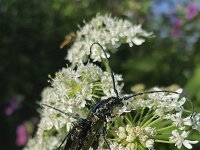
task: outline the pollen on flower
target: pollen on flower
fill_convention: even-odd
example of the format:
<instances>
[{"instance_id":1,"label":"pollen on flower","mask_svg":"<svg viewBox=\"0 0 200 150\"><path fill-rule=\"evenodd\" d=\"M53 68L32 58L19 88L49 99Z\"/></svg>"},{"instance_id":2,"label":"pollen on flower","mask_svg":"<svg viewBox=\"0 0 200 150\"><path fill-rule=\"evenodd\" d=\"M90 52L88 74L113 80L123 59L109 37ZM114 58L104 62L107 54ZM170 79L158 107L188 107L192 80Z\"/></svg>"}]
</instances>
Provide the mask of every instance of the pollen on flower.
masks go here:
<instances>
[{"instance_id":1,"label":"pollen on flower","mask_svg":"<svg viewBox=\"0 0 200 150\"><path fill-rule=\"evenodd\" d=\"M151 149L153 149L154 142L153 139L151 139L149 138L153 136L153 133L151 133L155 130L149 127L148 128L144 128L137 126L135 127L129 124L127 124L126 127L119 127L117 132L118 138L118 143L120 143L120 144L128 149L132 149L136 147L134 146L142 143L146 143L146 148Z\"/></svg>"}]
</instances>

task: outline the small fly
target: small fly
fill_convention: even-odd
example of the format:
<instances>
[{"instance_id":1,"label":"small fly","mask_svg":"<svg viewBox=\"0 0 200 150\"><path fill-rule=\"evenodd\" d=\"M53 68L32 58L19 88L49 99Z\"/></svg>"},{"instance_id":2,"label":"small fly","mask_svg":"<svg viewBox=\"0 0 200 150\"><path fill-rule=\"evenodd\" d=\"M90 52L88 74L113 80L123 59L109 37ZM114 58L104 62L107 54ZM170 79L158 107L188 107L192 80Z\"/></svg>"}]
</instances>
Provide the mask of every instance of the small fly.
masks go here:
<instances>
[{"instance_id":1,"label":"small fly","mask_svg":"<svg viewBox=\"0 0 200 150\"><path fill-rule=\"evenodd\" d=\"M71 44L76 38L77 37L75 33L73 32L68 35L64 37L66 38L64 40L60 45L60 49L62 49L67 45Z\"/></svg>"},{"instance_id":2,"label":"small fly","mask_svg":"<svg viewBox=\"0 0 200 150\"><path fill-rule=\"evenodd\" d=\"M153 93L171 93L178 94L182 97L182 93L180 93L172 91L165 90L161 91L149 91L137 93L129 96L120 97L116 88L114 75L112 70L106 53L102 46L98 43L93 43L90 48L90 54L92 49L93 45L97 45L100 46L103 52L108 63L112 80L113 85L113 89L115 93L115 96L102 100L96 100L96 102L92 107L90 103L88 103L90 110L88 115L85 120L77 116L73 116L74 118L78 120L78 121L72 128L66 136L60 145L58 149L60 149L64 142L66 141L65 145L64 150L88 150L91 146L94 150L98 148L98 141L99 135L103 135L102 136L108 148L110 149L109 143L106 139L107 118L108 118L112 117L112 113L114 108L118 107L123 106L123 101L129 100L130 98L135 97L141 95ZM64 113L64 112L53 107L43 104L44 105L54 109L63 113ZM65 113L66 115L70 116L69 115Z\"/></svg>"}]
</instances>

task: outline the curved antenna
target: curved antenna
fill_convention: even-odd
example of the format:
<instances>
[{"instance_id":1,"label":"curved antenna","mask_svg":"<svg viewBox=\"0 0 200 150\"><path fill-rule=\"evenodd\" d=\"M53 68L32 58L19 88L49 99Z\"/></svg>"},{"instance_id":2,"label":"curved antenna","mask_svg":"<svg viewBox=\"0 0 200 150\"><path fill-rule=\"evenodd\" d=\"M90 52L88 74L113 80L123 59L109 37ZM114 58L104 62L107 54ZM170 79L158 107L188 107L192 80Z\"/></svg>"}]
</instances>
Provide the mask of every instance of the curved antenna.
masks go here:
<instances>
[{"instance_id":1,"label":"curved antenna","mask_svg":"<svg viewBox=\"0 0 200 150\"><path fill-rule=\"evenodd\" d=\"M130 98L142 95L146 94L157 93L172 93L180 95L182 93L175 92L175 91L161 90L163 91L159 90L161 91L149 91L141 92L128 96L126 96L122 99L126 100L130 99Z\"/></svg>"},{"instance_id":2,"label":"curved antenna","mask_svg":"<svg viewBox=\"0 0 200 150\"><path fill-rule=\"evenodd\" d=\"M188 94L187 96L186 90L183 89L183 90L180 94L181 97L179 98L183 97L187 98L186 99L190 104L192 108L192 112L190 118L191 120L193 118L195 114L194 113L194 106L191 100L189 99L188 98Z\"/></svg>"},{"instance_id":3,"label":"curved antenna","mask_svg":"<svg viewBox=\"0 0 200 150\"><path fill-rule=\"evenodd\" d=\"M185 97L186 99L190 104L192 108L191 119L194 115L194 106L192 102L190 101L192 100L187 99L186 95L185 96L184 91L180 93L173 91L165 90L161 90L163 91L149 91L141 92L128 96L123 97L123 100L127 100L133 97L134 97L146 94L157 93L170 93L177 94L181 96L180 98L183 97Z\"/></svg>"},{"instance_id":4,"label":"curved antenna","mask_svg":"<svg viewBox=\"0 0 200 150\"><path fill-rule=\"evenodd\" d=\"M43 103L40 105L46 106L57 111L66 115L66 116L73 117L75 119L80 120L80 117L77 115L73 116L61 110L51 106L44 103Z\"/></svg>"},{"instance_id":5,"label":"curved antenna","mask_svg":"<svg viewBox=\"0 0 200 150\"><path fill-rule=\"evenodd\" d=\"M90 47L90 55L92 50L93 45L97 45L100 46L100 47L102 50L107 60L107 61L110 71L113 84L113 88L115 93L117 97L119 97L118 92L116 88L114 75L110 65L109 60L107 56L106 52L103 47L102 45L101 45L97 42L93 43Z\"/></svg>"}]
</instances>

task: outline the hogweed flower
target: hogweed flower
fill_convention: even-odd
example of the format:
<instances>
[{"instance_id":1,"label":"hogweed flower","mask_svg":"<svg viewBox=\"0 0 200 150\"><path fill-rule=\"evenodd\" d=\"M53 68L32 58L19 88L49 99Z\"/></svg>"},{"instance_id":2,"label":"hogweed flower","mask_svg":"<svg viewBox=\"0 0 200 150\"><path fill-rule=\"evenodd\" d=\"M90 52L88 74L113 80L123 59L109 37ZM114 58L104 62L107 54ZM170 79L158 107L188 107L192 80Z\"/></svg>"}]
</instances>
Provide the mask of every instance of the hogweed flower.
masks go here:
<instances>
[{"instance_id":1,"label":"hogweed flower","mask_svg":"<svg viewBox=\"0 0 200 150\"><path fill-rule=\"evenodd\" d=\"M111 15L107 15L101 16L102 15L97 15L97 16L88 23L86 23L81 29L80 27L80 31L77 31L77 36L76 41L68 51L67 59L72 63L82 62L86 62L88 57L90 54L90 47L93 43L97 42L101 44L104 48L106 50L117 51L117 49L121 44L128 43L131 48L133 44L137 45L141 45L145 41L144 37L148 37L153 33L149 33L143 30L140 25L135 26L130 22L129 21L111 17ZM97 46L94 46L91 53L91 58L94 62L96 61L100 61L101 63L101 58L105 58L104 54L103 54L101 49Z\"/></svg>"},{"instance_id":2,"label":"hogweed flower","mask_svg":"<svg viewBox=\"0 0 200 150\"><path fill-rule=\"evenodd\" d=\"M193 112L186 110L184 106L186 101L186 98L174 93L164 94L166 93L152 93L154 94L148 94L146 97L142 97L138 99L134 98L125 105L127 109L122 108L117 111L120 112L120 116L116 117L116 121L110 122L108 138L112 145L113 149L121 147L121 149L127 150L138 149L154 149L155 145L159 143L163 143L174 144L177 148L181 148L183 146L189 149L193 148L191 144L197 144L199 142L190 140L189 134L191 131L198 130L200 125L199 118L199 114L192 114ZM183 89L180 89L175 92L181 93ZM156 91L161 89L155 88ZM124 113L121 112L124 111Z\"/></svg>"},{"instance_id":3,"label":"hogweed flower","mask_svg":"<svg viewBox=\"0 0 200 150\"><path fill-rule=\"evenodd\" d=\"M64 68L60 71L56 73L55 77L50 79L51 86L44 89L42 93L42 99L41 104L46 104L53 107L63 111L66 113L71 114L71 116L67 116L64 114L48 107L44 107L44 108L40 110L41 114L41 118L35 138L29 141L28 146L24 149L56 149L59 145L72 127L72 123L75 123L77 120L72 117L76 114L80 116L78 117L84 118L88 115L89 111L86 107L86 100L90 100L92 104L95 103L95 99L99 99L99 100L113 96L115 94L112 88L113 83L110 75L99 67L91 63L84 64L80 63L81 64L77 64L76 69L71 67ZM122 81L122 77L119 75L115 75L116 87L120 94L123 85L118 84Z\"/></svg>"}]
</instances>

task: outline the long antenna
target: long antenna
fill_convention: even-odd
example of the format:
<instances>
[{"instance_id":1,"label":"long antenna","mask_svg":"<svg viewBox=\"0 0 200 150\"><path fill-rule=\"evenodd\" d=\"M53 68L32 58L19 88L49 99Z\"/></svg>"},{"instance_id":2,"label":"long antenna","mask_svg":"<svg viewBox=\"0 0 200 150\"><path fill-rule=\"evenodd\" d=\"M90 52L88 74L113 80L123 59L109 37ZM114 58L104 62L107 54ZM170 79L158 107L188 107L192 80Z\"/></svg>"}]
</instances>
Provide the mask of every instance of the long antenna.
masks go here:
<instances>
[{"instance_id":1,"label":"long antenna","mask_svg":"<svg viewBox=\"0 0 200 150\"><path fill-rule=\"evenodd\" d=\"M102 50L107 60L107 61L110 71L113 84L113 88L115 93L117 97L119 97L118 92L116 88L114 75L110 65L109 60L107 56L106 52L103 47L102 45L101 45L97 42L96 42L92 44L90 48L90 55L92 50L93 45L97 45L100 46L100 47Z\"/></svg>"},{"instance_id":2,"label":"long antenna","mask_svg":"<svg viewBox=\"0 0 200 150\"><path fill-rule=\"evenodd\" d=\"M78 116L73 116L61 110L46 104L42 103L41 105L46 106L57 111L66 115L74 118L75 119L79 120L81 118Z\"/></svg>"},{"instance_id":3,"label":"long antenna","mask_svg":"<svg viewBox=\"0 0 200 150\"><path fill-rule=\"evenodd\" d=\"M160 91L162 90L158 91L149 91L141 92L128 96L123 97L123 100L127 100L133 97L134 97L146 94L157 93L172 93L180 95L182 97L187 97L182 93L184 92L180 93L174 91L164 90ZM192 112L191 119L193 117L194 113L194 106L192 102L190 101L192 100L190 100L186 98L186 99L190 104L192 108Z\"/></svg>"},{"instance_id":4,"label":"long antenna","mask_svg":"<svg viewBox=\"0 0 200 150\"><path fill-rule=\"evenodd\" d=\"M130 99L130 98L142 95L146 94L157 93L172 93L180 95L182 93L179 93L174 91L164 90L160 91L162 90L158 91L146 91L137 93L129 96L126 96L122 99L126 100Z\"/></svg>"}]
</instances>

